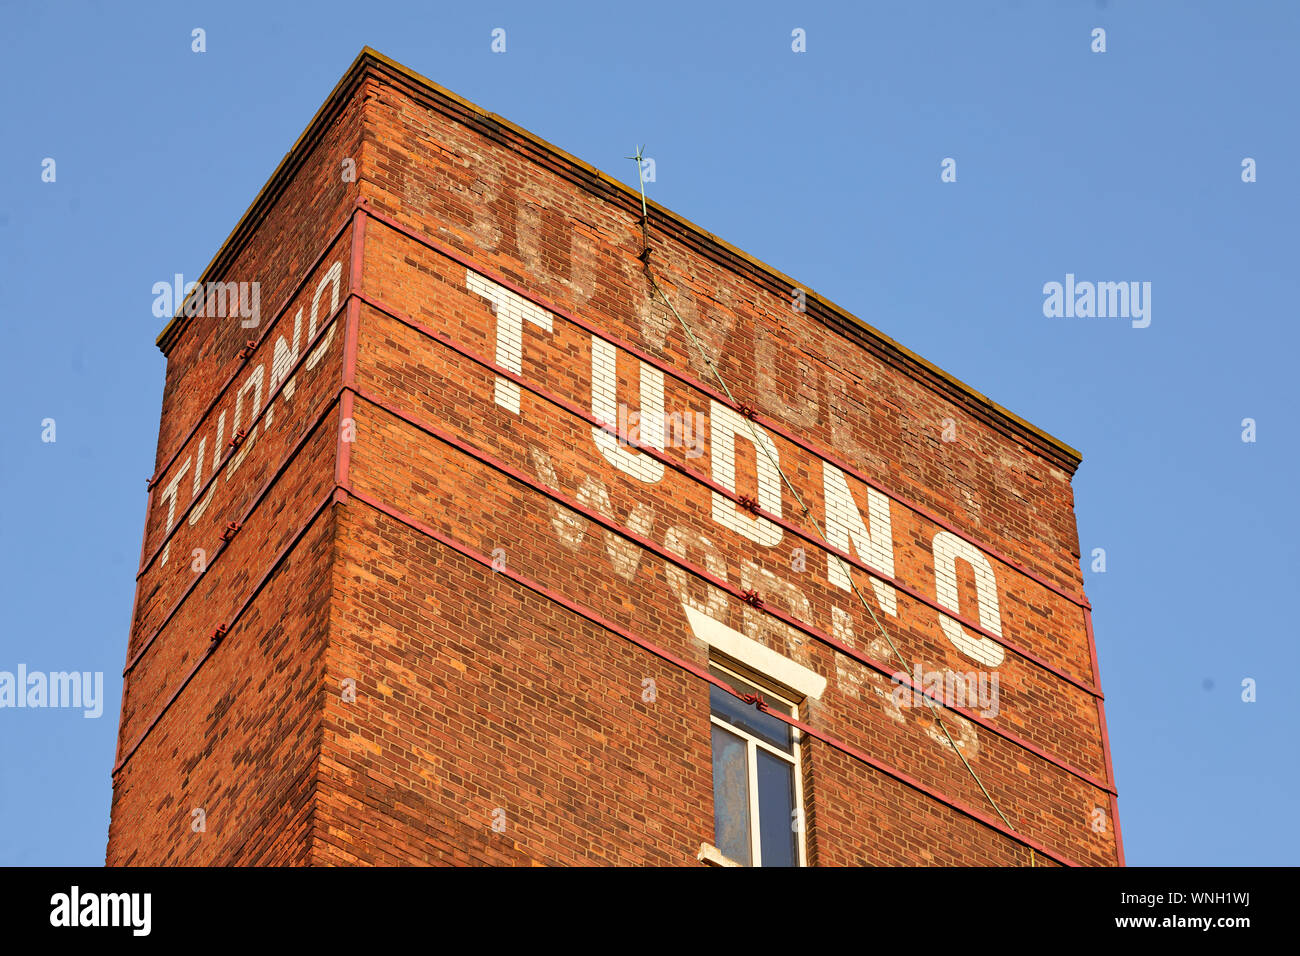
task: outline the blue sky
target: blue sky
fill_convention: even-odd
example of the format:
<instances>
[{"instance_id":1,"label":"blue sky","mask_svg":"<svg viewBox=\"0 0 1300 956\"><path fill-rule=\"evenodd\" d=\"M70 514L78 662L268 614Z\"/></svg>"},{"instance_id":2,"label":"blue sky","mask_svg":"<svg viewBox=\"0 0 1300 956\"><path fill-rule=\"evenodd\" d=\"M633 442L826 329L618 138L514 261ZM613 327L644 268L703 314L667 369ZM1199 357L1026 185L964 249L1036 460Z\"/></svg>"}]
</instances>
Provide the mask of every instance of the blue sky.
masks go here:
<instances>
[{"instance_id":1,"label":"blue sky","mask_svg":"<svg viewBox=\"0 0 1300 956\"><path fill-rule=\"evenodd\" d=\"M101 864L104 858L121 676L165 371L150 287L178 272L195 279L362 46L367 44L614 175L636 181L627 155L641 142L657 163L651 197L804 283L1085 454L1074 483L1082 550L1106 549L1106 573L1087 572L1129 864L1297 864L1297 770L1296 467L1300 458L1291 366L1296 349L1298 178L1299 4L1177 2L676 3L643 4L149 3L0 4L5 137L0 159L0 284L7 369L0 382L0 669L103 671L106 697L99 720L68 710L0 710L0 864ZM1065 278L1151 282L1151 323L1044 317L1042 286ZM207 53L190 52L192 28L206 30ZM507 30L507 53L490 52L494 27ZM939 181L944 157L957 160L957 182ZM793 28L806 30L807 53L790 51ZM1107 30L1105 54L1090 51L1093 28ZM1256 160L1258 182L1242 182L1242 158ZM41 182L43 158L56 159L56 182ZM1242 441L1242 419L1256 420L1256 442ZM56 420L56 442L41 441L44 418ZM1242 702L1242 680L1255 680L1257 700Z\"/></svg>"}]
</instances>

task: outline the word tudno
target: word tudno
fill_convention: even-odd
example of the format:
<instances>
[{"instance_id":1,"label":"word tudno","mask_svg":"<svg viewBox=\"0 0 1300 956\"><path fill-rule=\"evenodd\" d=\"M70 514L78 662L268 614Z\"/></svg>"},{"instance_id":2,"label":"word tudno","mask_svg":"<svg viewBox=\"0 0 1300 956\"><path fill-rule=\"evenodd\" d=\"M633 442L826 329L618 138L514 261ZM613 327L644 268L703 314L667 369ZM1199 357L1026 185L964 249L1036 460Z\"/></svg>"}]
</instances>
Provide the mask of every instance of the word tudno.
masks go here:
<instances>
[{"instance_id":1,"label":"word tudno","mask_svg":"<svg viewBox=\"0 0 1300 956\"><path fill-rule=\"evenodd\" d=\"M291 345L285 336L277 336L269 358L249 368L228 406L220 411L212 445L212 475L216 472L227 452L226 429L228 413L232 438L240 432L242 423L253 419L261 412L264 394L274 393L282 384L281 404L292 399L295 391L297 374L289 375L301 353L303 309L299 308L295 317ZM159 506L167 509L165 534L170 534L175 522L176 508L182 480L193 470L190 499L193 505L187 523L192 526L201 518L211 501L217 485L216 479L200 502L197 498L202 488L208 440L205 434L200 440L197 451L186 458L173 473L160 492ZM315 289L305 336L308 343L316 338L320 304L328 287L331 298L326 317L332 318L320 341L303 361L303 370L312 372L323 358L335 334L332 316L338 310L342 264L336 260ZM263 423L247 429L225 469L225 481L229 482L245 459L257 436L259 427L270 429L274 419L274 409L267 406ZM161 553L159 565L164 567L169 560L170 540Z\"/></svg>"},{"instance_id":2,"label":"word tudno","mask_svg":"<svg viewBox=\"0 0 1300 956\"><path fill-rule=\"evenodd\" d=\"M711 489L711 520L764 548L773 548L782 542L785 529L759 512L781 518L784 510L779 448L765 429L733 408L710 398L708 402L708 452L712 480L735 496L737 487L737 438L747 443L757 475L756 508L750 509ZM593 334L591 338L591 416L605 425L591 427L591 439L609 466L642 483L657 483L666 469L658 458L636 452L635 447L665 451L663 428L665 401L663 372L644 361L640 361L640 443L633 448L618 431L619 408L615 345ZM830 462L816 457L794 468L820 469L825 511L820 517L827 542L838 551L857 554L883 577L894 577L894 548L889 497L871 486L866 487L866 516L853 498L846 474ZM946 530L937 531L930 542L938 603L959 612L957 561L967 562L974 571L979 623L983 629L1000 638L1002 632L996 576L991 562L974 544ZM521 375L525 321L551 335L554 316L536 304L480 274L467 269L466 289L488 300L496 320L496 364ZM992 637L968 634L959 621L939 612L938 620L945 636L959 653L994 668L1004 659L1004 647ZM521 386L504 376L495 377L494 403L516 416L521 415ZM879 577L870 582L879 606L887 615L898 616L896 588ZM826 575L831 586L850 592L850 575L843 562L827 554Z\"/></svg>"}]
</instances>

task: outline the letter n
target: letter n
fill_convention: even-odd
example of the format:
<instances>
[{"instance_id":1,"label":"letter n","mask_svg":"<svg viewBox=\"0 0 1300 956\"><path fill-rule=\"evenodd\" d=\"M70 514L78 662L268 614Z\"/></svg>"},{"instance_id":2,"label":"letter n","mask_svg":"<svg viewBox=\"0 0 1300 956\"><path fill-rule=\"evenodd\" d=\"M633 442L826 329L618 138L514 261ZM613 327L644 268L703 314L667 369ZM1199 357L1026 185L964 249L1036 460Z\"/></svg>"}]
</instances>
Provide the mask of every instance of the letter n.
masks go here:
<instances>
[{"instance_id":1,"label":"letter n","mask_svg":"<svg viewBox=\"0 0 1300 956\"><path fill-rule=\"evenodd\" d=\"M823 477L826 513L826 535L828 543L838 550L850 553L857 552L867 564L883 574L894 576L894 560L889 499L875 488L867 487L867 496L870 526L866 524L852 496L844 473L831 464L823 462ZM851 590L850 567L834 554L828 554L828 581L843 590ZM892 616L897 616L897 601L895 588L872 576L871 581L880 608Z\"/></svg>"}]
</instances>

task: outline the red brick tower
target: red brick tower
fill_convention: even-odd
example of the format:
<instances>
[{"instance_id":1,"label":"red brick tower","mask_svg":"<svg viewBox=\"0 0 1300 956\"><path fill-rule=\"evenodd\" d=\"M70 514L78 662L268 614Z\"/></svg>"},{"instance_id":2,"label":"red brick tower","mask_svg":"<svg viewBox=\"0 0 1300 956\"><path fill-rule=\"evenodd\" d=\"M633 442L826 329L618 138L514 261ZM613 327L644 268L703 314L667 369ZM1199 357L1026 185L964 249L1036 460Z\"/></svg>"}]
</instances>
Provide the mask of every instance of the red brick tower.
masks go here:
<instances>
[{"instance_id":1,"label":"red brick tower","mask_svg":"<svg viewBox=\"0 0 1300 956\"><path fill-rule=\"evenodd\" d=\"M1070 487L1079 454L783 275L652 202L644 222L638 192L372 51L364 50L264 188L158 341L169 362L128 655L107 860L109 864L885 864L1114 865L1122 862L1114 786ZM261 290L257 322L227 307L243 282Z\"/></svg>"}]
</instances>

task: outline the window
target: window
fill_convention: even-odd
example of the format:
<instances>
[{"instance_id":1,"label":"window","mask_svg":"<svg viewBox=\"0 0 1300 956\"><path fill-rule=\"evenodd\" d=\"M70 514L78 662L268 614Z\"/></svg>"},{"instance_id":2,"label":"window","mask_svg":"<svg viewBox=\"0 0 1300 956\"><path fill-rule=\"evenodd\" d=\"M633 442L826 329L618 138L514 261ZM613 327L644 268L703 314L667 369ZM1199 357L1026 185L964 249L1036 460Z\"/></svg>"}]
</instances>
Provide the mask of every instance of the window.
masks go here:
<instances>
[{"instance_id":1,"label":"window","mask_svg":"<svg viewBox=\"0 0 1300 956\"><path fill-rule=\"evenodd\" d=\"M724 856L746 866L803 866L802 807L798 733L793 727L716 687L710 686L715 830L715 844ZM780 693L715 663L709 671L741 694L761 693L769 710L797 718L797 706Z\"/></svg>"}]
</instances>

